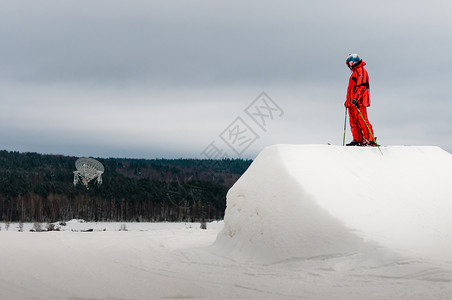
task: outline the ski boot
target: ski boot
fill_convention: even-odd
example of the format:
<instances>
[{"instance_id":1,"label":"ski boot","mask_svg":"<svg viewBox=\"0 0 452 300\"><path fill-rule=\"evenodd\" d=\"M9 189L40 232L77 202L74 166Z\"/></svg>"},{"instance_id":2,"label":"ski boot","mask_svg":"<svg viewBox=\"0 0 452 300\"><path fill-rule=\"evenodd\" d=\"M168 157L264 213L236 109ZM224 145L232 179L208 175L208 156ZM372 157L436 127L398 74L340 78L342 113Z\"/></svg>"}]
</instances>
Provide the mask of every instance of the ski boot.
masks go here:
<instances>
[{"instance_id":1,"label":"ski boot","mask_svg":"<svg viewBox=\"0 0 452 300\"><path fill-rule=\"evenodd\" d=\"M360 146L361 144L361 142L359 142L354 139L353 140L353 141L345 145L348 146Z\"/></svg>"},{"instance_id":2,"label":"ski boot","mask_svg":"<svg viewBox=\"0 0 452 300\"><path fill-rule=\"evenodd\" d=\"M370 146L380 146L380 145L376 143L377 139L377 137L375 137L375 141L367 141L367 145Z\"/></svg>"}]
</instances>

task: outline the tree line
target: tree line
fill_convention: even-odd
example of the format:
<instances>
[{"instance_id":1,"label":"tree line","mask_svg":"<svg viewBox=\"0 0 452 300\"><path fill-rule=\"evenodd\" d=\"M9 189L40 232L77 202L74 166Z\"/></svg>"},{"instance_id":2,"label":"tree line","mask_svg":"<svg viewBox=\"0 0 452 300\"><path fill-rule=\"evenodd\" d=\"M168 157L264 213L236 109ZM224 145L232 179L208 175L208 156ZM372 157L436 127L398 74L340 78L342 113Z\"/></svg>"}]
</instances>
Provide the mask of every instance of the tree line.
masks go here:
<instances>
[{"instance_id":1,"label":"tree line","mask_svg":"<svg viewBox=\"0 0 452 300\"><path fill-rule=\"evenodd\" d=\"M156 159L148 160L142 159L110 158L106 159L96 158L104 165L103 184L99 186L94 180L90 182L88 189L81 185L74 186L73 182L76 157L5 151L0 151L0 220L8 222L48 222L65 221L76 218L91 221L206 221L223 219L227 191L248 167L252 160L236 159L210 160L186 159Z\"/></svg>"}]
</instances>

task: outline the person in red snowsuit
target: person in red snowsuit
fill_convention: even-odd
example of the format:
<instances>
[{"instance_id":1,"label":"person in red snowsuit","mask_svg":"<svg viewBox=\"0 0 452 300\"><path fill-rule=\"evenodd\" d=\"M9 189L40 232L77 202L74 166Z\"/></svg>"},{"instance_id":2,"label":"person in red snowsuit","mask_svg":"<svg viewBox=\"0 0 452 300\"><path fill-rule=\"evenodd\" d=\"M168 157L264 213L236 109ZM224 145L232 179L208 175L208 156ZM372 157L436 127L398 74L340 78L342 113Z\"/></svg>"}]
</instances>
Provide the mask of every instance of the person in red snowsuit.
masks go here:
<instances>
[{"instance_id":1,"label":"person in red snowsuit","mask_svg":"<svg viewBox=\"0 0 452 300\"><path fill-rule=\"evenodd\" d=\"M370 90L368 73L364 67L367 64L356 54L350 54L346 61L346 63L352 72L349 81L345 105L348 109L350 125L353 138L353 141L346 146L364 146L368 145L375 146L377 145L375 140L372 126L367 117L367 107L370 106ZM361 111L362 117L360 114Z\"/></svg>"}]
</instances>

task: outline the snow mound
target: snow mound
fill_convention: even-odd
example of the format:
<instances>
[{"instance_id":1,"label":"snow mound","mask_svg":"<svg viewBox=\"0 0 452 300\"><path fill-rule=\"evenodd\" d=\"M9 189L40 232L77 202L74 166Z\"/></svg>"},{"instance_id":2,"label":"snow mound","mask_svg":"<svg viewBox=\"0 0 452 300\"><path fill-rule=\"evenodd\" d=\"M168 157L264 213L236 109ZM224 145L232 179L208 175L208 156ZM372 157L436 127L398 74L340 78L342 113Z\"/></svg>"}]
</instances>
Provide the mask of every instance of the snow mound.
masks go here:
<instances>
[{"instance_id":1,"label":"snow mound","mask_svg":"<svg viewBox=\"0 0 452 300\"><path fill-rule=\"evenodd\" d=\"M371 243L395 253L414 257L452 261L452 161L452 155L437 147L400 146L382 147L383 156L377 148L349 147L326 145L275 145L264 149L244 174L228 192L224 229L220 232L214 245L217 252L232 259L272 263L293 258L329 257L359 253Z\"/></svg>"}]
</instances>

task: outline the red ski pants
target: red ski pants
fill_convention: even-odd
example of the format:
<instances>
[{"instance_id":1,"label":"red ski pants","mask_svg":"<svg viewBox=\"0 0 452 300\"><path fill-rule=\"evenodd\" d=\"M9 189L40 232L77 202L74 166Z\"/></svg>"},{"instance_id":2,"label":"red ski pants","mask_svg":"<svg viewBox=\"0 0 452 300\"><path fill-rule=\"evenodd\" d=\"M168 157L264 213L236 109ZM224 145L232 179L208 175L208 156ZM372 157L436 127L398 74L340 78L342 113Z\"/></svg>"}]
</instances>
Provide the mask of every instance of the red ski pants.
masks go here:
<instances>
[{"instance_id":1,"label":"red ski pants","mask_svg":"<svg viewBox=\"0 0 452 300\"><path fill-rule=\"evenodd\" d=\"M367 110L365 106L359 106L359 111L360 109L363 119L361 116L357 108L352 104L348 109L349 114L349 118L351 130L353 137L357 142L361 142L364 140L373 141L373 130L372 126L369 121L367 115ZM370 135L369 129L372 133ZM366 122L368 126L367 129Z\"/></svg>"}]
</instances>

